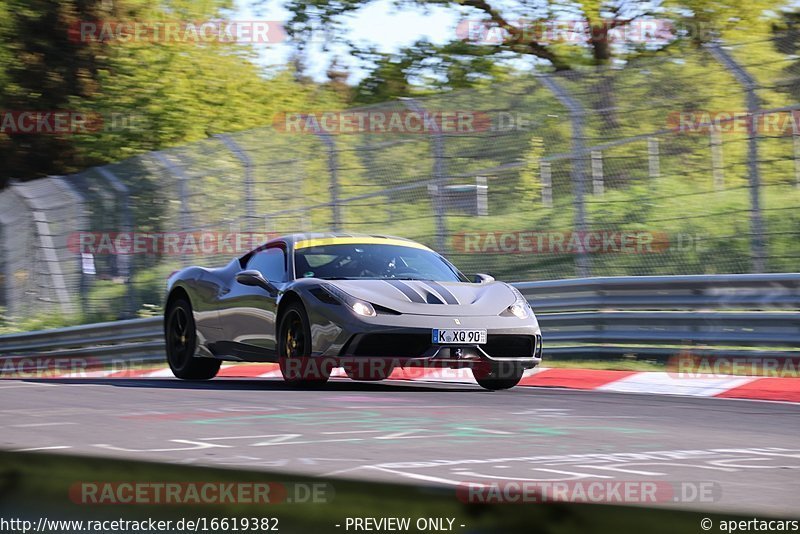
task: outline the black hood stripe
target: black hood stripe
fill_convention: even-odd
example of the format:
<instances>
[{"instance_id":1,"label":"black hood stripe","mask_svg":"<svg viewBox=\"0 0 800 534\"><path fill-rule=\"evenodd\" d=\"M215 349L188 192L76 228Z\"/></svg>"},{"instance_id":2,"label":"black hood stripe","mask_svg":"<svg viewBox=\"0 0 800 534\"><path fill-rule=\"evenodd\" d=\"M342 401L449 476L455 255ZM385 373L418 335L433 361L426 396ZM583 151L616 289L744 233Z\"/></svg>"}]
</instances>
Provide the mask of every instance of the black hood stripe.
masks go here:
<instances>
[{"instance_id":1,"label":"black hood stripe","mask_svg":"<svg viewBox=\"0 0 800 534\"><path fill-rule=\"evenodd\" d=\"M457 305L460 303L451 292L443 286L437 282L433 281L423 281L422 283L430 287L436 293L443 298L446 303L452 305Z\"/></svg>"},{"instance_id":2,"label":"black hood stripe","mask_svg":"<svg viewBox=\"0 0 800 534\"><path fill-rule=\"evenodd\" d=\"M411 302L420 303L426 303L422 296L410 287L402 282L397 280L384 280L389 284L403 293Z\"/></svg>"}]
</instances>

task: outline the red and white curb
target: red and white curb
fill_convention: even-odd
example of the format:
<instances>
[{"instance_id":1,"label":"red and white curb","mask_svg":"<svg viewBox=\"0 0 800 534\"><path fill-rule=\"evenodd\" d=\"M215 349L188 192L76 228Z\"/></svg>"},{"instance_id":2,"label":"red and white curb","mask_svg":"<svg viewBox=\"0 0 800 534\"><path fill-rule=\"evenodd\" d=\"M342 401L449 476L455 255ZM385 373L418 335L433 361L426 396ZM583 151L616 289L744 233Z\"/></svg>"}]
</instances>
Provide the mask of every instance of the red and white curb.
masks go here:
<instances>
[{"instance_id":1,"label":"red and white curb","mask_svg":"<svg viewBox=\"0 0 800 534\"><path fill-rule=\"evenodd\" d=\"M614 392L762 400L792 402L800 402L800 378L787 378L629 371L577 369L567 368L536 368L526 372L520 386L547 387ZM397 380L475 384L470 369L403 368L394 370L390 378ZM277 364L227 364L221 368L218 376L233 378L282 378ZM56 378L104 377L109 378L167 378L173 375L168 368L152 369L101 370L61 375ZM335 369L332 378L347 378L342 369Z\"/></svg>"}]
</instances>

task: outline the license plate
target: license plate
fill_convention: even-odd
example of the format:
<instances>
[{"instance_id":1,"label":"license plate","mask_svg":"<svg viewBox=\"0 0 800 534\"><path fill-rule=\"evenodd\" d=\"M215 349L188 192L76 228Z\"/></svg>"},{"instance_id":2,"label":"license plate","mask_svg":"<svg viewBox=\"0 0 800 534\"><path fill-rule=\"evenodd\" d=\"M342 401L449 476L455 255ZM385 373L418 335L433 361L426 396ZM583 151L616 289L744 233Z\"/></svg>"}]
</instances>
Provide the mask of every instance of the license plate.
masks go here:
<instances>
[{"instance_id":1,"label":"license plate","mask_svg":"<svg viewBox=\"0 0 800 534\"><path fill-rule=\"evenodd\" d=\"M432 332L432 342L435 344L485 344L487 337L486 329L434 329Z\"/></svg>"}]
</instances>

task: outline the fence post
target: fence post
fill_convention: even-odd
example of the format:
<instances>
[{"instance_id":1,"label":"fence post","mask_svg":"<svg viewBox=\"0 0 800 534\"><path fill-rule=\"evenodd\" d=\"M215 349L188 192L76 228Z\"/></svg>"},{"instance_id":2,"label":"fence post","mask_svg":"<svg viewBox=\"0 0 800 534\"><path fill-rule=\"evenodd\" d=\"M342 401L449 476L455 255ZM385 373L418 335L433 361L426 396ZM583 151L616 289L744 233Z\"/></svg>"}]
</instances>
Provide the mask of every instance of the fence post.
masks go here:
<instances>
[{"instance_id":1,"label":"fence post","mask_svg":"<svg viewBox=\"0 0 800 534\"><path fill-rule=\"evenodd\" d=\"M541 197L543 206L549 208L553 206L552 187L552 172L551 163L548 161L540 160L539 166L542 183L542 190Z\"/></svg>"},{"instance_id":2,"label":"fence post","mask_svg":"<svg viewBox=\"0 0 800 534\"><path fill-rule=\"evenodd\" d=\"M447 232L445 207L442 197L442 190L447 180L444 156L444 138L440 128L436 121L432 121L434 130L431 135L431 146L433 161L433 182L428 188L432 198L436 228L436 249L442 253L446 252L446 242ZM409 109L424 116L426 112L425 108L416 100L412 98L401 98L403 104Z\"/></svg>"},{"instance_id":3,"label":"fence post","mask_svg":"<svg viewBox=\"0 0 800 534\"><path fill-rule=\"evenodd\" d=\"M796 131L793 135L793 140L795 171L795 186L800 189L800 135Z\"/></svg>"},{"instance_id":4,"label":"fence post","mask_svg":"<svg viewBox=\"0 0 800 534\"><path fill-rule=\"evenodd\" d=\"M48 274L53 284L52 289L55 297L60 306L62 313L68 315L74 311L74 307L71 302L67 288L65 279L53 240L53 236L49 219L44 211L33 210L32 214L36 225L36 231L39 242L39 248L44 256Z\"/></svg>"},{"instance_id":5,"label":"fence post","mask_svg":"<svg viewBox=\"0 0 800 534\"><path fill-rule=\"evenodd\" d=\"M660 177L660 152L659 139L655 137L649 137L647 141L648 157L648 166L650 178L656 178Z\"/></svg>"},{"instance_id":6,"label":"fence post","mask_svg":"<svg viewBox=\"0 0 800 534\"><path fill-rule=\"evenodd\" d=\"M708 45L711 54L724 66L731 71L739 83L745 90L749 117L748 148L748 170L751 208L750 212L752 269L757 273L765 272L765 256L764 229L760 203L760 184L757 125L760 108L760 104L756 91L758 86L756 80L725 50L720 45L718 41Z\"/></svg>"},{"instance_id":7,"label":"fence post","mask_svg":"<svg viewBox=\"0 0 800 534\"><path fill-rule=\"evenodd\" d=\"M37 230L41 233L44 228L47 235L40 235L39 240L40 244L50 243L54 251L57 270L51 264L50 269L57 295L61 286L68 295L72 293L73 285L69 283L69 274L65 272L59 264L59 248L55 240L61 241L59 234L63 233L63 226L64 220L58 218L51 220L47 213L51 208L36 202L38 206L33 213L36 223ZM73 207L77 210L78 214L71 222L72 228L80 234L87 229L85 224L86 212L83 208L86 204L86 196L64 176L48 176L46 180L51 181L54 186L60 185L63 192L67 192L74 197ZM78 285L77 289L78 295L76 301L68 297L66 308L63 300L60 307L65 314L67 310L76 311L75 302L79 304L78 309L85 311L88 307L89 285L84 268L84 255L79 251L76 255ZM67 251L69 248L67 239ZM67 266L67 262L62 262Z\"/></svg>"},{"instance_id":8,"label":"fence post","mask_svg":"<svg viewBox=\"0 0 800 534\"><path fill-rule=\"evenodd\" d=\"M171 173L178 178L178 193L180 200L179 224L181 228L181 232L185 232L189 229L191 224L188 206L188 191L187 186L188 176L182 167L175 164L164 152L156 152L152 155ZM186 265L186 257L183 253L181 256L181 263Z\"/></svg>"},{"instance_id":9,"label":"fence post","mask_svg":"<svg viewBox=\"0 0 800 534\"><path fill-rule=\"evenodd\" d=\"M572 146L572 162L571 177L573 185L575 212L574 222L575 230L581 235L586 234L586 219L584 193L585 187L585 176L586 152L584 130L584 118L585 112L582 105L575 99L549 75L539 76L543 85L550 90L561 104L566 107L570 115L572 130L571 134ZM591 270L590 259L586 250L582 248L576 256L576 270L579 277L590 277Z\"/></svg>"},{"instance_id":10,"label":"fence post","mask_svg":"<svg viewBox=\"0 0 800 534\"><path fill-rule=\"evenodd\" d=\"M338 155L335 143L330 134L321 130L316 132L317 135L326 146L328 151L328 167L330 182L331 205L332 211L332 231L337 232L341 231L341 212L339 198L338 165Z\"/></svg>"},{"instance_id":11,"label":"fence post","mask_svg":"<svg viewBox=\"0 0 800 534\"><path fill-rule=\"evenodd\" d=\"M793 144L793 154L795 174L795 186L800 189L800 124L798 124L798 120L800 120L800 111L794 109L790 111L791 117L792 136Z\"/></svg>"},{"instance_id":12,"label":"fence post","mask_svg":"<svg viewBox=\"0 0 800 534\"><path fill-rule=\"evenodd\" d=\"M9 215L12 211L7 204L7 200L10 195L5 191L0 191L0 310L4 311L4 317L0 317L0 322L8 319L11 314L9 307L9 303L13 298L11 295L11 286L13 279L13 275L10 258L11 252L8 246L8 237L11 226L12 220Z\"/></svg>"},{"instance_id":13,"label":"fence post","mask_svg":"<svg viewBox=\"0 0 800 534\"><path fill-rule=\"evenodd\" d=\"M724 189L724 156L721 135L719 130L716 126L712 125L709 132L709 138L712 162L712 179L714 189L718 191Z\"/></svg>"},{"instance_id":14,"label":"fence post","mask_svg":"<svg viewBox=\"0 0 800 534\"><path fill-rule=\"evenodd\" d=\"M241 162L244 168L244 189L243 193L244 197L245 215L246 221L245 226L245 230L252 234L255 230L255 221L256 217L255 210L255 200L253 188L253 167L252 160L247 152L227 134L219 134L215 136L222 141L226 146Z\"/></svg>"},{"instance_id":15,"label":"fence post","mask_svg":"<svg viewBox=\"0 0 800 534\"><path fill-rule=\"evenodd\" d=\"M603 157L602 151L591 151L591 165L593 189L593 194L601 197L604 193Z\"/></svg>"},{"instance_id":16,"label":"fence post","mask_svg":"<svg viewBox=\"0 0 800 534\"><path fill-rule=\"evenodd\" d=\"M119 195L121 202L120 210L121 220L121 225L120 232L125 233L133 232L133 225L130 201L130 192L128 187L111 171L105 167L97 167L96 169L100 175L108 181L111 186ZM122 311L122 318L126 318L133 317L135 311L135 300L134 287L132 281L134 273L134 262L129 254L120 254L117 259L117 263L119 275L126 280L126 299Z\"/></svg>"},{"instance_id":17,"label":"fence post","mask_svg":"<svg viewBox=\"0 0 800 534\"><path fill-rule=\"evenodd\" d=\"M476 176L476 211L478 216L486 216L489 214L488 205L488 179L484 176Z\"/></svg>"}]
</instances>

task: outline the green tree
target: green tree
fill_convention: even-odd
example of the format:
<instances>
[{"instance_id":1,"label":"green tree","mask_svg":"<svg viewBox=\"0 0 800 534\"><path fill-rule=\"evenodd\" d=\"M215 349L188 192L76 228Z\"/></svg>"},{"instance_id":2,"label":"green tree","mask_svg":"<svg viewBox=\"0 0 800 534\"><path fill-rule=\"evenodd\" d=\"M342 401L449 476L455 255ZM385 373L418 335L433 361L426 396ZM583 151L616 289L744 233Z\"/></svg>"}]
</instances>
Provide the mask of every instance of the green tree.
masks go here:
<instances>
[{"instance_id":1,"label":"green tree","mask_svg":"<svg viewBox=\"0 0 800 534\"><path fill-rule=\"evenodd\" d=\"M75 110L99 115L98 128L76 135L0 135L0 157L6 163L0 175L0 187L10 178L27 179L50 174L64 174L92 165L124 159L136 154L202 139L212 135L271 124L274 116L281 111L304 111L315 106L334 108L342 98L330 87L296 79L292 70L280 70L268 78L262 73L249 46L227 42L166 42L150 39L98 42L92 39L75 39L68 30L80 21L108 21L187 22L223 19L232 5L232 0L207 0L199 3L186 0L120 0L112 3L99 0L0 0L0 14L10 14L0 18L0 78L0 110Z\"/></svg>"},{"instance_id":2,"label":"green tree","mask_svg":"<svg viewBox=\"0 0 800 534\"><path fill-rule=\"evenodd\" d=\"M68 0L6 0L0 4L0 57L1 63L0 109L17 112L30 110L51 111L67 109L71 97L86 98L96 91L98 70L97 45L75 42L69 39L67 28L76 21L99 18L99 2ZM6 171L0 181L12 176L22 177L39 176L73 168L81 161L70 138L54 135L0 135L0 157L6 164Z\"/></svg>"},{"instance_id":3,"label":"green tree","mask_svg":"<svg viewBox=\"0 0 800 534\"><path fill-rule=\"evenodd\" d=\"M401 93L409 91L407 85L423 67L438 73L447 72L452 83L448 88L464 87L465 76L458 76L459 70L472 75L491 72L486 65L490 58L495 63L506 58L527 57L558 70L570 70L579 65L607 65L618 59L650 55L685 41L699 45L718 35L727 36L737 33L741 36L767 35L769 18L791 3L787 0L755 0L745 3L735 0L656 0L649 2L634 0L543 0L539 2L497 2L493 0L401 0L397 6L414 8L440 6L457 11L462 17L462 24L454 33L454 40L444 46L414 45L393 56L380 57L365 89L377 84L380 91L396 88ZM289 0L287 6L292 14L288 27L301 49L307 36L318 28L325 28L329 39L358 48L349 42L342 26L351 14L376 0ZM634 26L648 20L655 24L661 38L628 40L618 37L632 31L643 31L644 26ZM573 39L560 40L547 30L559 22L574 29ZM493 30L491 42L484 42L481 32ZM472 35L468 28L477 28L477 40L469 42ZM255 5L264 0L254 0Z\"/></svg>"},{"instance_id":4,"label":"green tree","mask_svg":"<svg viewBox=\"0 0 800 534\"><path fill-rule=\"evenodd\" d=\"M421 96L426 93L481 87L491 83L501 82L507 79L510 70L498 61L492 48L479 46L463 41L456 41L442 45L435 45L427 41L419 41L393 54L379 52L373 48L366 51L355 50L355 55L370 64L369 73L357 86L354 100L358 103L376 103L399 97Z\"/></svg>"}]
</instances>

